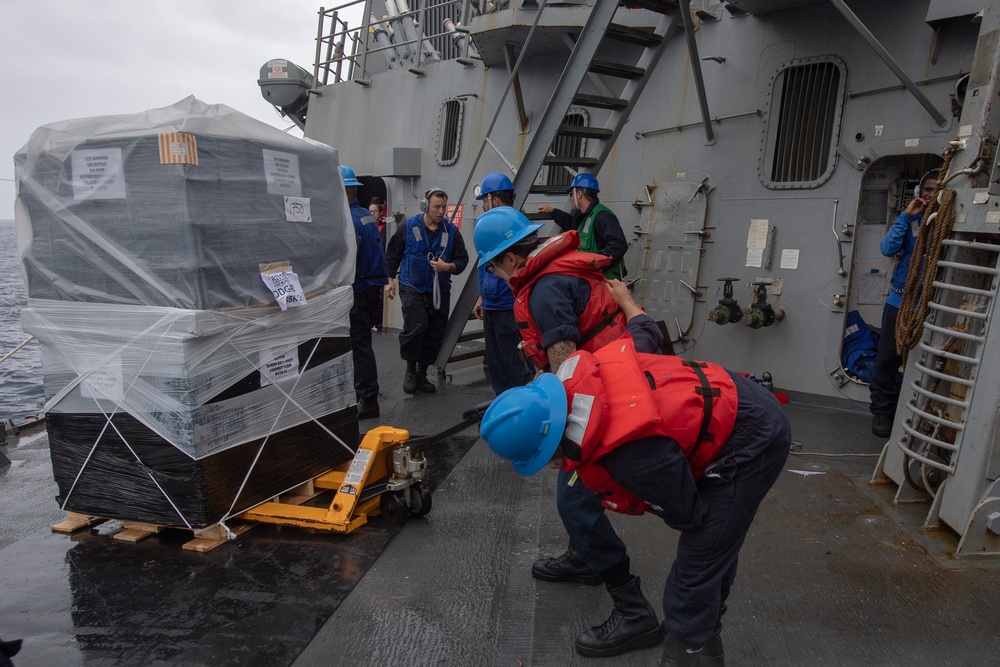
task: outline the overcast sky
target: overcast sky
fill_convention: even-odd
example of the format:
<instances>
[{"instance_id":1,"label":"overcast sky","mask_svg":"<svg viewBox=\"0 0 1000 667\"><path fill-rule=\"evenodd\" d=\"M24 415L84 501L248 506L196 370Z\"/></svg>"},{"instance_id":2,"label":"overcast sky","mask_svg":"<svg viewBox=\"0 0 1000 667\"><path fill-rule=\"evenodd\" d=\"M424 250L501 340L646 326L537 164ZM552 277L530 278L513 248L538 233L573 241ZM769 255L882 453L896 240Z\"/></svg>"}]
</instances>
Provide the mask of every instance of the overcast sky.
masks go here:
<instances>
[{"instance_id":1,"label":"overcast sky","mask_svg":"<svg viewBox=\"0 0 1000 667\"><path fill-rule=\"evenodd\" d=\"M0 106L0 219L13 219L14 187L13 157L37 127L56 121L99 115L131 113L169 105L191 94L209 104L221 103L282 129L291 126L262 97L256 82L262 65L271 58L286 58L312 72L320 2L303 0L0 0L0 53L5 66L3 102ZM328 8L343 3L326 1Z\"/></svg>"}]
</instances>

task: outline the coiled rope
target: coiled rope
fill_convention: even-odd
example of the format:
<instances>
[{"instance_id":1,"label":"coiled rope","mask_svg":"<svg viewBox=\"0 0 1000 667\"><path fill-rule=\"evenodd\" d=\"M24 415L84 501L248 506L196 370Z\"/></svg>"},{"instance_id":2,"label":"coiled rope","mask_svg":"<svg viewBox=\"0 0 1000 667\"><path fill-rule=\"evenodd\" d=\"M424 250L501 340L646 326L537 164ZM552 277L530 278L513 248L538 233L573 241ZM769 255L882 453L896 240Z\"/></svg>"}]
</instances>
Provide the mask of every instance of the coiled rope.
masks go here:
<instances>
[{"instance_id":1,"label":"coiled rope","mask_svg":"<svg viewBox=\"0 0 1000 667\"><path fill-rule=\"evenodd\" d=\"M930 202L925 209L918 232L897 317L895 331L897 351L901 357L916 347L922 334L923 324L929 313L928 304L934 290L933 285L937 272L937 265L942 253L943 241L950 236L955 220L954 200L956 195L952 189L940 187L951 178L941 175ZM948 149L938 175L947 174L956 150Z\"/></svg>"}]
</instances>

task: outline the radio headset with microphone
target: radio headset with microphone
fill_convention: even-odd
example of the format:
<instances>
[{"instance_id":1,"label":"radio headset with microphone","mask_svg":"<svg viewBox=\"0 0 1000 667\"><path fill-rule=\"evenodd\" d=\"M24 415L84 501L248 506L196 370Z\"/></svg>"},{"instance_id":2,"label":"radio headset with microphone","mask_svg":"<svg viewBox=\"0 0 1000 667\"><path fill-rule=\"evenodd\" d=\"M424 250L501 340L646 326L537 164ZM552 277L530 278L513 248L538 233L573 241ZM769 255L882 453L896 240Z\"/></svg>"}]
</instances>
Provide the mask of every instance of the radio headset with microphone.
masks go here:
<instances>
[{"instance_id":1,"label":"radio headset with microphone","mask_svg":"<svg viewBox=\"0 0 1000 667\"><path fill-rule=\"evenodd\" d=\"M920 198L922 195L922 189L925 182L930 179L938 179L940 169L932 169L922 176L919 182L914 189L914 198Z\"/></svg>"},{"instance_id":2,"label":"radio headset with microphone","mask_svg":"<svg viewBox=\"0 0 1000 667\"><path fill-rule=\"evenodd\" d=\"M442 188L438 187L432 187L424 191L423 197L419 203L419 208L422 213L426 213L429 207L429 198L435 194L446 194Z\"/></svg>"}]
</instances>

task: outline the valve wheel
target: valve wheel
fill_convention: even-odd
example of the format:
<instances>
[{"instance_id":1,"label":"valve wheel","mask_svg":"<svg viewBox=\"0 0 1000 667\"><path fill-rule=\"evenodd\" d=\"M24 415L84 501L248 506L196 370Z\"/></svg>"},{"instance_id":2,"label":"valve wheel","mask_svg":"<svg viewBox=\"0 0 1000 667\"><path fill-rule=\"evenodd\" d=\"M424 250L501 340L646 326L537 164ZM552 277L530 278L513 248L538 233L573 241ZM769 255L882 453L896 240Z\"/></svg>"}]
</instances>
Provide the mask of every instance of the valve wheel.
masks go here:
<instances>
[{"instance_id":1,"label":"valve wheel","mask_svg":"<svg viewBox=\"0 0 1000 667\"><path fill-rule=\"evenodd\" d=\"M380 509L382 514L386 521L392 524L399 525L406 521L408 513L408 507L405 496L398 492L385 492L380 497Z\"/></svg>"},{"instance_id":2,"label":"valve wheel","mask_svg":"<svg viewBox=\"0 0 1000 667\"><path fill-rule=\"evenodd\" d=\"M409 498L410 504L410 510L414 517L421 517L425 516L431 511L432 505L432 493L421 484L413 484L410 488Z\"/></svg>"}]
</instances>

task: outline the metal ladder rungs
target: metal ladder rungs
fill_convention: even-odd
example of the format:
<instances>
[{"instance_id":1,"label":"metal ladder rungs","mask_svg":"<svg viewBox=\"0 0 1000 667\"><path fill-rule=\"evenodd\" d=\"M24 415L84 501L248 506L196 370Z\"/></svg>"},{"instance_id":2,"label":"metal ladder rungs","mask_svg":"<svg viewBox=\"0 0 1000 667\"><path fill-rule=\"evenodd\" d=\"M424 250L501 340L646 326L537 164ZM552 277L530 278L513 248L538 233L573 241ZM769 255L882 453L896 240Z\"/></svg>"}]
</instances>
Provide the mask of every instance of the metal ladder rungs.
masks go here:
<instances>
[{"instance_id":1,"label":"metal ladder rungs","mask_svg":"<svg viewBox=\"0 0 1000 667\"><path fill-rule=\"evenodd\" d=\"M529 193L533 194L556 195L565 195L567 186L565 185L560 185L556 186L552 185L537 184L529 187Z\"/></svg>"},{"instance_id":2,"label":"metal ladder rungs","mask_svg":"<svg viewBox=\"0 0 1000 667\"><path fill-rule=\"evenodd\" d=\"M547 165L556 166L583 167L592 168L596 166L598 162L596 158L568 156L548 156L543 159L543 164Z\"/></svg>"},{"instance_id":3,"label":"metal ladder rungs","mask_svg":"<svg viewBox=\"0 0 1000 667\"><path fill-rule=\"evenodd\" d=\"M916 430L904 421L902 424L904 431L916 439L939 447L946 450L954 452L958 450L958 448L955 444L942 441L922 433ZM904 447L907 451L912 453L912 451ZM941 468L945 469L949 468Z\"/></svg>"},{"instance_id":4,"label":"metal ladder rungs","mask_svg":"<svg viewBox=\"0 0 1000 667\"><path fill-rule=\"evenodd\" d=\"M570 136L583 138L604 139L610 138L613 133L611 129L598 127L584 126L563 125L558 128L558 134L564 136Z\"/></svg>"},{"instance_id":5,"label":"metal ladder rungs","mask_svg":"<svg viewBox=\"0 0 1000 667\"><path fill-rule=\"evenodd\" d=\"M958 431L964 430L964 423L955 422L933 414L911 405L907 407L911 413L925 420L948 428L952 428Z\"/></svg>"},{"instance_id":6,"label":"metal ladder rungs","mask_svg":"<svg viewBox=\"0 0 1000 667\"><path fill-rule=\"evenodd\" d=\"M924 342L920 342L919 347L926 352L936 356L951 360L969 364L975 366L980 365L980 358L961 355L938 348L932 346Z\"/></svg>"},{"instance_id":7,"label":"metal ladder rungs","mask_svg":"<svg viewBox=\"0 0 1000 667\"><path fill-rule=\"evenodd\" d=\"M988 315L984 312L971 311L944 305L936 302L929 302L928 307L933 310L953 314L959 316L967 317L980 320L986 320Z\"/></svg>"},{"instance_id":8,"label":"metal ladder rungs","mask_svg":"<svg viewBox=\"0 0 1000 667\"><path fill-rule=\"evenodd\" d=\"M615 110L625 109L628 105L628 101L620 98L588 94L578 93L573 96L573 102L579 105L583 106Z\"/></svg>"},{"instance_id":9,"label":"metal ladder rungs","mask_svg":"<svg viewBox=\"0 0 1000 667\"><path fill-rule=\"evenodd\" d=\"M922 387L915 382L911 382L911 388L916 393L933 401L937 401L960 408L964 410L968 408L970 404L968 401L963 401L939 394L933 392Z\"/></svg>"},{"instance_id":10,"label":"metal ladder rungs","mask_svg":"<svg viewBox=\"0 0 1000 667\"><path fill-rule=\"evenodd\" d=\"M643 9L658 13L663 13L678 8L678 2L650 0L624 0L620 3L625 7L635 9Z\"/></svg>"},{"instance_id":11,"label":"metal ladder rungs","mask_svg":"<svg viewBox=\"0 0 1000 667\"><path fill-rule=\"evenodd\" d=\"M981 344L985 342L985 338L984 337L969 333L955 330L933 324L929 322L924 322L924 328L939 334Z\"/></svg>"},{"instance_id":12,"label":"metal ladder rungs","mask_svg":"<svg viewBox=\"0 0 1000 667\"><path fill-rule=\"evenodd\" d=\"M592 60L588 68L588 71L599 74L629 79L637 79L641 78L646 74L643 68L625 64L601 60Z\"/></svg>"},{"instance_id":13,"label":"metal ladder rungs","mask_svg":"<svg viewBox=\"0 0 1000 667\"><path fill-rule=\"evenodd\" d=\"M998 271L996 268L987 266L972 265L953 261L939 260L937 264L937 268L950 268L973 273L978 273L992 275L997 275Z\"/></svg>"},{"instance_id":14,"label":"metal ladder rungs","mask_svg":"<svg viewBox=\"0 0 1000 667\"><path fill-rule=\"evenodd\" d=\"M946 239L942 241L942 245L977 250L984 250L996 253L1000 253L1000 245L985 243L977 241L968 241L957 239Z\"/></svg>"},{"instance_id":15,"label":"metal ladder rungs","mask_svg":"<svg viewBox=\"0 0 1000 667\"><path fill-rule=\"evenodd\" d=\"M951 283L946 283L939 281L935 281L931 284L936 288L972 295L981 296L989 298L995 298L995 290L987 290L959 285Z\"/></svg>"},{"instance_id":16,"label":"metal ladder rungs","mask_svg":"<svg viewBox=\"0 0 1000 667\"><path fill-rule=\"evenodd\" d=\"M965 386L970 388L974 386L974 381L962 378L937 371L927 367L920 362L916 362L913 366L918 370L926 375L955 384Z\"/></svg>"},{"instance_id":17,"label":"metal ladder rungs","mask_svg":"<svg viewBox=\"0 0 1000 667\"><path fill-rule=\"evenodd\" d=\"M647 47L659 45L663 40L663 38L648 30L612 23L608 28L605 34L605 38Z\"/></svg>"}]
</instances>

